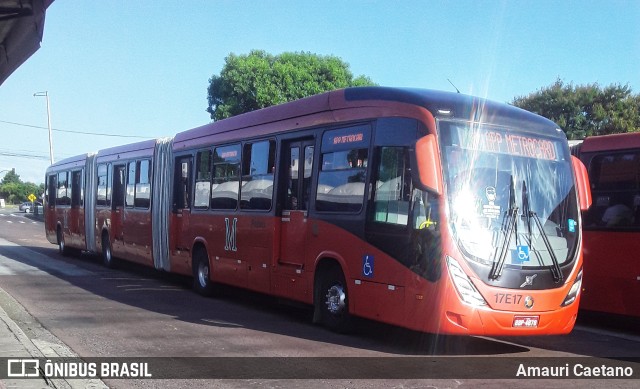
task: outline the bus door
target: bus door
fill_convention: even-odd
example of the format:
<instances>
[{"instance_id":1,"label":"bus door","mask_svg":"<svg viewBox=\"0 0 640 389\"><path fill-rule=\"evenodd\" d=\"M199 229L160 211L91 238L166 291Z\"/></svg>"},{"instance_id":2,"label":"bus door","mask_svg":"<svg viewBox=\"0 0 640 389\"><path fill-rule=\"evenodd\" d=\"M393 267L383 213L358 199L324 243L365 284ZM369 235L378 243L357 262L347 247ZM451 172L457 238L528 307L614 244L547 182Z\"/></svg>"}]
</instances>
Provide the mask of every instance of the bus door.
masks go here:
<instances>
[{"instance_id":1,"label":"bus door","mask_svg":"<svg viewBox=\"0 0 640 389\"><path fill-rule=\"evenodd\" d=\"M193 241L191 237L190 227L191 209L191 174L193 159L191 155L187 156L177 157L175 161L173 197L173 222L171 223L170 244L170 249L176 260L175 264L178 270L187 271L190 275L191 247Z\"/></svg>"},{"instance_id":2,"label":"bus door","mask_svg":"<svg viewBox=\"0 0 640 389\"><path fill-rule=\"evenodd\" d=\"M124 229L123 231L124 215L125 189L125 179L126 165L122 164L113 166L113 180L112 203L110 222L110 237L112 244L113 256L119 256L126 257L124 242Z\"/></svg>"},{"instance_id":3,"label":"bus door","mask_svg":"<svg viewBox=\"0 0 640 389\"><path fill-rule=\"evenodd\" d=\"M83 196L83 173L81 169L77 171L72 171L70 179L71 196L71 207L69 213L69 230L71 238L71 242L74 247L86 247L85 234Z\"/></svg>"},{"instance_id":4,"label":"bus door","mask_svg":"<svg viewBox=\"0 0 640 389\"><path fill-rule=\"evenodd\" d=\"M278 261L278 268L281 279L277 286L283 289L275 292L286 295L298 295L306 289L302 279L296 282L296 277L302 277L304 266L305 247L308 225L307 220L310 194L314 147L314 140L298 140L283 144L282 148L284 161L281 165L281 171L279 177L285 181L280 194L280 200L282 205L280 245L280 255Z\"/></svg>"}]
</instances>

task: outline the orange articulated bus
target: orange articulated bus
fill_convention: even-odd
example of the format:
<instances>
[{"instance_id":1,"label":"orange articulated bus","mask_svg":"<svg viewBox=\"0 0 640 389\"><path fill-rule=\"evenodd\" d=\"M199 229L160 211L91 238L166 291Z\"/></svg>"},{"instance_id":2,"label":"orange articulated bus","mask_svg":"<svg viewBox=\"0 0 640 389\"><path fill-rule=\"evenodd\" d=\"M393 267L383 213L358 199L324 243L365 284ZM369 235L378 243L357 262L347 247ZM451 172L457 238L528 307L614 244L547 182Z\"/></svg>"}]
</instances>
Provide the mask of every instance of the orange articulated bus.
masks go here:
<instances>
[{"instance_id":1,"label":"orange articulated bus","mask_svg":"<svg viewBox=\"0 0 640 389\"><path fill-rule=\"evenodd\" d=\"M553 122L515 107L465 95L427 90L368 87L339 90L233 117L180 133L176 137L113 148L55 163L47 171L46 237L65 254L76 249L100 253L109 267L115 258L129 259L165 271L193 276L195 290L210 295L214 283L228 284L314 306L314 320L336 331L346 331L356 316L432 333L483 335L524 335L563 334L572 331L577 315L582 281L581 211L590 205L589 181L582 163L570 154L565 134Z\"/></svg>"},{"instance_id":2,"label":"orange articulated bus","mask_svg":"<svg viewBox=\"0 0 640 389\"><path fill-rule=\"evenodd\" d=\"M640 318L640 157L640 133L629 133L612 135L588 137L577 148L580 158L588 168L594 202L592 206L584 215L584 253L585 261L583 298L580 308L585 310Z\"/></svg>"}]
</instances>

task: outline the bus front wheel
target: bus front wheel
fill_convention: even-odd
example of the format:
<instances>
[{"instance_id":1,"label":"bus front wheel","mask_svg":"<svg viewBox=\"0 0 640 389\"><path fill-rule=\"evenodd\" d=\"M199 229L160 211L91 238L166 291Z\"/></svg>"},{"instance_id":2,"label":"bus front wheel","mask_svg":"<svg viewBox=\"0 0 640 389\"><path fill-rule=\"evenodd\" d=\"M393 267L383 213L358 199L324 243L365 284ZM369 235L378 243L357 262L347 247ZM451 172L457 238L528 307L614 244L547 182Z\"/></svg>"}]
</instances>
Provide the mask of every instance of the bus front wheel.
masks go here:
<instances>
[{"instance_id":1,"label":"bus front wheel","mask_svg":"<svg viewBox=\"0 0 640 389\"><path fill-rule=\"evenodd\" d=\"M339 266L332 266L324 270L319 274L315 284L314 315L314 321L319 322L334 332L343 333L349 332L352 328L352 322L349 310L349 303L347 287L343 273Z\"/></svg>"}]
</instances>

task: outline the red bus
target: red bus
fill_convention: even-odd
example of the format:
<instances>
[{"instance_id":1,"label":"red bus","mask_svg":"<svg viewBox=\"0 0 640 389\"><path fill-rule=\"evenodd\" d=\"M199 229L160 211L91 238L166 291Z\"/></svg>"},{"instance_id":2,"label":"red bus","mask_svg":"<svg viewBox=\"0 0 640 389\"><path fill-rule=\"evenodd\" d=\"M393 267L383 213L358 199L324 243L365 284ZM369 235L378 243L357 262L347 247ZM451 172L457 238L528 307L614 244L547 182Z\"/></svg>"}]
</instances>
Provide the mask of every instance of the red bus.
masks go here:
<instances>
[{"instance_id":1,"label":"red bus","mask_svg":"<svg viewBox=\"0 0 640 389\"><path fill-rule=\"evenodd\" d=\"M193 276L195 290L207 296L215 283L232 285L314 306L314 320L336 331L346 331L356 316L432 333L499 335L563 334L571 331L576 320L582 280L581 211L591 204L586 170L578 159L571 156L565 135L553 122L514 107L464 95L424 90L371 87L340 90L233 117L177 134L173 139L143 142L53 164L47 171L46 237L61 248L102 252L106 265L111 265L115 257L132 260L166 271ZM70 185L63 177L76 174L94 177L78 182L92 202L69 203L60 188ZM72 239L67 224L76 206L92 215L93 223L85 223L86 239Z\"/></svg>"},{"instance_id":2,"label":"red bus","mask_svg":"<svg viewBox=\"0 0 640 389\"><path fill-rule=\"evenodd\" d=\"M619 315L640 317L640 238L640 133L627 133L586 138L579 148L579 156L588 169L594 201L592 206L584 215L584 288L581 309Z\"/></svg>"}]
</instances>

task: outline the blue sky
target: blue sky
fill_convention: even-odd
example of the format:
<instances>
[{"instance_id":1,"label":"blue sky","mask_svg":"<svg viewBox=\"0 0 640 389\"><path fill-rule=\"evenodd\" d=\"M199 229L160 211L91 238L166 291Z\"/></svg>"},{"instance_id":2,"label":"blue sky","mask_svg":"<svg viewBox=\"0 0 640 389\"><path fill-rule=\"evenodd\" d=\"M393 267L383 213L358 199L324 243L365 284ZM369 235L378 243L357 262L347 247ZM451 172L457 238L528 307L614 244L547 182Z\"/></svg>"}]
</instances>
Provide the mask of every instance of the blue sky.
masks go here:
<instances>
[{"instance_id":1,"label":"blue sky","mask_svg":"<svg viewBox=\"0 0 640 389\"><path fill-rule=\"evenodd\" d=\"M220 72L228 53L245 54L254 48L277 54L288 51L305 51L323 55L335 55L348 62L354 75L367 75L379 85L453 90L449 78L461 92L508 102L552 84L557 78L573 84L628 84L637 95L640 91L640 1L591 0L575 1L518 0L454 1L284 1L55 0L48 10L42 47L0 86L0 171L14 167L23 180L41 183L49 160L46 105L44 97L33 97L34 92L49 91L52 127L57 130L133 136L142 138L110 137L53 131L53 147L55 160L107 147L174 134L209 122L206 93L209 77ZM1 155L9 152L30 157L10 157Z\"/></svg>"}]
</instances>

